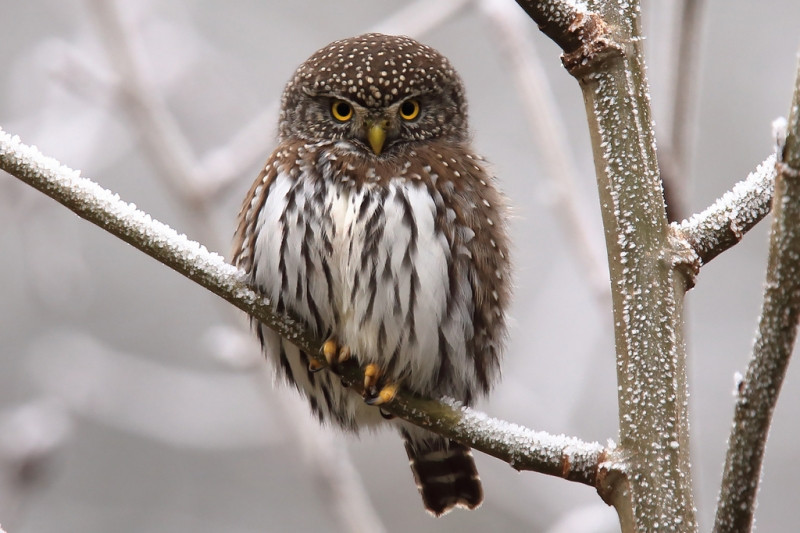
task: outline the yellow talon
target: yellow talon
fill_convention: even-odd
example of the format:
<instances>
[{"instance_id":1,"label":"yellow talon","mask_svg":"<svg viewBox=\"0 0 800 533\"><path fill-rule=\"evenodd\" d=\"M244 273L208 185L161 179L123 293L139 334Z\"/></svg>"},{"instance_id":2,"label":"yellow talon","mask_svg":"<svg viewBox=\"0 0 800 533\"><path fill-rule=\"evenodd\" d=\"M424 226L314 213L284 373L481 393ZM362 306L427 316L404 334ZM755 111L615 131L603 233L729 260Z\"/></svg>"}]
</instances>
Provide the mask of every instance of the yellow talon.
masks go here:
<instances>
[{"instance_id":1,"label":"yellow talon","mask_svg":"<svg viewBox=\"0 0 800 533\"><path fill-rule=\"evenodd\" d=\"M398 388L397 384L392 383L387 385L382 388L376 397L367 402L370 403L368 404L378 406L390 402L395 398L397 394Z\"/></svg>"},{"instance_id":2,"label":"yellow talon","mask_svg":"<svg viewBox=\"0 0 800 533\"><path fill-rule=\"evenodd\" d=\"M381 373L379 368L377 364L373 363L366 365L364 373L365 373L364 380L364 387L365 391L368 391L376 386Z\"/></svg>"},{"instance_id":3,"label":"yellow talon","mask_svg":"<svg viewBox=\"0 0 800 533\"><path fill-rule=\"evenodd\" d=\"M335 363L335 355L337 354L338 348L336 342L332 339L327 339L323 344L322 348L322 352L330 367Z\"/></svg>"},{"instance_id":4,"label":"yellow talon","mask_svg":"<svg viewBox=\"0 0 800 533\"><path fill-rule=\"evenodd\" d=\"M321 351L332 370L336 371L336 366L341 363L343 363L350 358L351 354L350 348L347 346L343 346L339 347L335 339L332 337L324 342Z\"/></svg>"},{"instance_id":5,"label":"yellow talon","mask_svg":"<svg viewBox=\"0 0 800 533\"><path fill-rule=\"evenodd\" d=\"M388 383L382 386L380 390L376 392L382 373L382 372L377 364L372 363L367 365L364 370L364 390L365 402L370 405L381 405L392 401L396 397L399 386L395 383Z\"/></svg>"},{"instance_id":6,"label":"yellow talon","mask_svg":"<svg viewBox=\"0 0 800 533\"><path fill-rule=\"evenodd\" d=\"M351 351L349 347L348 346L344 346L340 348L339 352L338 361L339 363L343 363L351 358Z\"/></svg>"}]
</instances>

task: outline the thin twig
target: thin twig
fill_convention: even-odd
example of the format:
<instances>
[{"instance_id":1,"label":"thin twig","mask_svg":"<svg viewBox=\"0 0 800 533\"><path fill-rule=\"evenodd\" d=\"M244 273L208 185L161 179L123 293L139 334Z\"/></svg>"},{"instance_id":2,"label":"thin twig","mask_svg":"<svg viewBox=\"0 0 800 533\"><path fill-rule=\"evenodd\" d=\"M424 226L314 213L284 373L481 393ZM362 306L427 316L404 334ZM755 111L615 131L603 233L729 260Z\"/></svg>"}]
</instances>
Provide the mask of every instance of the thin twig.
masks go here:
<instances>
[{"instance_id":1,"label":"thin twig","mask_svg":"<svg viewBox=\"0 0 800 533\"><path fill-rule=\"evenodd\" d=\"M718 255L739 242L747 232L769 213L771 205L776 174L775 155L770 155L746 179L738 183L720 199L703 211L680 223L672 223L670 227L687 241L699 258L702 264L706 264Z\"/></svg>"},{"instance_id":2,"label":"thin twig","mask_svg":"<svg viewBox=\"0 0 800 533\"><path fill-rule=\"evenodd\" d=\"M484 14L493 25L501 50L501 56L511 64L526 116L545 164L545 175L552 185L554 214L559 217L568 237L574 241L571 247L583 267L593 291L598 298L607 301L609 297L608 271L605 257L597 253L585 214L586 210L581 205L577 184L578 171L573 163L574 157L569 148L568 136L563 121L556 111L559 107L547 82L547 76L542 68L534 43L526 27L530 23L519 10L503 0L482 0L480 5Z\"/></svg>"},{"instance_id":3,"label":"thin twig","mask_svg":"<svg viewBox=\"0 0 800 533\"><path fill-rule=\"evenodd\" d=\"M795 342L800 314L800 214L800 61L798 61L797 75L785 144L779 158L773 205L773 222L771 230L769 258L762 311L752 355L745 377L739 385L733 425L731 431L714 528L714 533L730 533L751 531L763 457L773 413Z\"/></svg>"},{"instance_id":4,"label":"thin twig","mask_svg":"<svg viewBox=\"0 0 800 533\"><path fill-rule=\"evenodd\" d=\"M0 130L0 168L56 200L83 218L97 225L238 307L322 362L324 358L320 353L322 342L305 331L298 321L276 312L267 300L246 284L244 273L227 264L223 258L159 222L73 170L21 143L19 139ZM394 401L382 405L381 409L503 460L518 468L533 470L592 485L599 483L598 472L609 454L602 446L572 438L551 436L488 417L482 413L446 402L416 397L401 390ZM342 383L358 394L363 388L363 371L354 364L341 365Z\"/></svg>"}]
</instances>

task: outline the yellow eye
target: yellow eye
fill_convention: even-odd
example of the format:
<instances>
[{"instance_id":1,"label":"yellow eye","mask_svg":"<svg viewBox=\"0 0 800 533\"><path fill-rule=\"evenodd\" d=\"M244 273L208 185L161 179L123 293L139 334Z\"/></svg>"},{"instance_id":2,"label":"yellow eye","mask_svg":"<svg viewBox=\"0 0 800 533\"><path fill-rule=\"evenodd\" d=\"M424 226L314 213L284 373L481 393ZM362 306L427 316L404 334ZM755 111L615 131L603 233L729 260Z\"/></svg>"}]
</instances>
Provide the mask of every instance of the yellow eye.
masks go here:
<instances>
[{"instance_id":1,"label":"yellow eye","mask_svg":"<svg viewBox=\"0 0 800 533\"><path fill-rule=\"evenodd\" d=\"M339 121L344 122L349 121L352 117L354 113L352 106L348 103L342 100L337 100L333 102L331 108L331 112L334 118Z\"/></svg>"},{"instance_id":2,"label":"yellow eye","mask_svg":"<svg viewBox=\"0 0 800 533\"><path fill-rule=\"evenodd\" d=\"M410 99L412 100L407 100L401 104L400 109L400 116L404 119L409 121L415 119L419 114L420 110L420 106L418 101L414 99Z\"/></svg>"}]
</instances>

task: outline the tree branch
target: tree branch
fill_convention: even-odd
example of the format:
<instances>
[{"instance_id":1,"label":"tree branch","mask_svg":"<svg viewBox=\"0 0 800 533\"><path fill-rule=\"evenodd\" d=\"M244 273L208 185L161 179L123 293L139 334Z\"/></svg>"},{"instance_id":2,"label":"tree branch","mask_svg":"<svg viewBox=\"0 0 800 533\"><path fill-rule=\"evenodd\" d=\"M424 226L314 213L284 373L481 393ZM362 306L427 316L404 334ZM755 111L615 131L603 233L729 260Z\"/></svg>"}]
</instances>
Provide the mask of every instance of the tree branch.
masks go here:
<instances>
[{"instance_id":1,"label":"tree branch","mask_svg":"<svg viewBox=\"0 0 800 533\"><path fill-rule=\"evenodd\" d=\"M620 48L612 39L610 28L599 14L585 9L580 4L561 0L517 0L518 5L538 24L540 30L563 49L562 60L566 68L574 75L581 70L594 68L596 63L608 55L618 55Z\"/></svg>"},{"instance_id":2,"label":"tree branch","mask_svg":"<svg viewBox=\"0 0 800 533\"><path fill-rule=\"evenodd\" d=\"M746 179L738 183L720 199L703 211L680 223L672 223L671 227L681 238L685 239L697 255L702 264L706 264L718 255L739 242L745 234L770 212L776 174L776 155L770 155Z\"/></svg>"},{"instance_id":3,"label":"tree branch","mask_svg":"<svg viewBox=\"0 0 800 533\"><path fill-rule=\"evenodd\" d=\"M324 363L325 359L320 354L322 341L308 334L297 320L275 312L268 301L246 284L244 274L225 262L222 257L169 228L102 187L21 142L0 129L0 168L56 200L83 218L97 225L214 293L249 314ZM599 487L602 483L601 466L610 452L596 443L587 443L574 438L556 437L490 418L484 414L448 401L425 400L401 390L395 400L380 407L386 411L507 462L519 470L532 470ZM363 371L352 362L339 369L343 384L357 392L363 392Z\"/></svg>"},{"instance_id":4,"label":"tree branch","mask_svg":"<svg viewBox=\"0 0 800 533\"><path fill-rule=\"evenodd\" d=\"M800 214L800 61L798 61L797 77L788 124L786 141L779 154L775 192L766 285L761 315L752 355L745 377L739 385L733 425L731 432L714 528L715 533L747 532L751 531L763 457L772 416L795 342L800 314Z\"/></svg>"},{"instance_id":5,"label":"tree branch","mask_svg":"<svg viewBox=\"0 0 800 533\"><path fill-rule=\"evenodd\" d=\"M610 484L610 501L617 509L623 531L658 530L665 520L685 531L697 530L690 470L685 353L683 338L683 297L692 280L685 267L686 251L670 238L657 160L641 39L638 1L596 0L587 2L597 13L581 12L569 2L519 2L542 29L565 50L564 65L578 80L583 93L592 144L610 269L616 346L620 435L619 447L615 456L622 466L611 472L615 478Z\"/></svg>"}]
</instances>

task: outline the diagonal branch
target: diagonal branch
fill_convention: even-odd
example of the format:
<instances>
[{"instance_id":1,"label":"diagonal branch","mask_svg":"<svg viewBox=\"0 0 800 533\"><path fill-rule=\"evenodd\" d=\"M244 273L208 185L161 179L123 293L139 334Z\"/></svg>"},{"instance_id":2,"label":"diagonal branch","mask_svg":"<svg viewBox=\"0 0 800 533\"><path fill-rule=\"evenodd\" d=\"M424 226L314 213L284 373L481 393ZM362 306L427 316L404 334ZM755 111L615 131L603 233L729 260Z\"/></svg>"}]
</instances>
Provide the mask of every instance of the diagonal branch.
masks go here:
<instances>
[{"instance_id":1,"label":"diagonal branch","mask_svg":"<svg viewBox=\"0 0 800 533\"><path fill-rule=\"evenodd\" d=\"M785 144L779 152L773 209L774 216L771 232L767 276L761 315L752 355L745 377L739 385L733 425L731 432L714 528L715 533L751 531L762 461L773 412L795 342L800 314L800 197L800 61L799 61Z\"/></svg>"},{"instance_id":2,"label":"diagonal branch","mask_svg":"<svg viewBox=\"0 0 800 533\"><path fill-rule=\"evenodd\" d=\"M56 200L83 218L97 225L226 300L268 326L309 354L319 354L322 342L307 333L298 321L276 312L267 300L246 284L243 273L227 263L217 254L209 252L201 245L176 232L92 181L82 177L75 171L23 144L0 129L0 168ZM574 438L556 437L497 420L453 402L423 399L401 391L395 401L382 405L382 409L442 435L459 441L504 461L521 470L532 470L599 487L603 480L601 467L611 452L596 443L587 443ZM354 364L342 366L341 373L343 384L359 393L363 388L363 371Z\"/></svg>"},{"instance_id":3,"label":"diagonal branch","mask_svg":"<svg viewBox=\"0 0 800 533\"><path fill-rule=\"evenodd\" d=\"M739 242L747 232L769 213L772 200L776 171L774 154L766 158L745 180L738 183L720 199L703 211L680 223L671 223L672 229L685 239L697 255L702 264L706 264L718 255Z\"/></svg>"}]
</instances>

